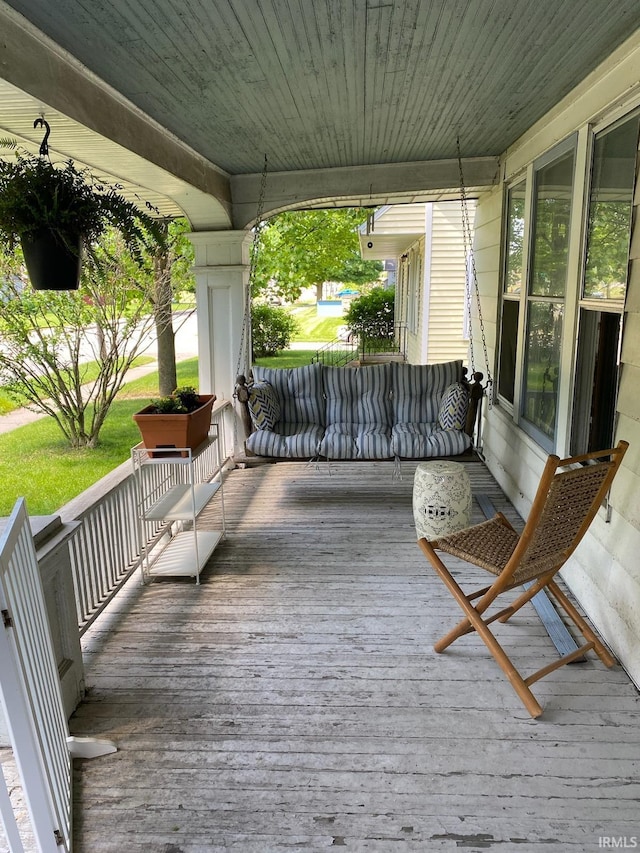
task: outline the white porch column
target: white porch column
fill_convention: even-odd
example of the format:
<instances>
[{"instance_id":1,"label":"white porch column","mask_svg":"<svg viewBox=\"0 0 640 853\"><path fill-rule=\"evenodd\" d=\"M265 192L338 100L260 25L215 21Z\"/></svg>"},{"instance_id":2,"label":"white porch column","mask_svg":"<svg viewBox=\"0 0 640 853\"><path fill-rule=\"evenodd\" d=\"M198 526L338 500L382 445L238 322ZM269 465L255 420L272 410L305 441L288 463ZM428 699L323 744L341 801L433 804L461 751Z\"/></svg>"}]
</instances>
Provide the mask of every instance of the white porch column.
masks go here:
<instances>
[{"instance_id":1,"label":"white porch column","mask_svg":"<svg viewBox=\"0 0 640 853\"><path fill-rule=\"evenodd\" d=\"M237 372L247 374L250 364L249 326L245 322L248 293L252 235L250 231L236 231L193 232L188 235L195 251L196 300L198 323L199 389L201 393L215 393L218 399L232 400ZM243 440L234 425L233 436L227 435L227 448L239 449L235 446Z\"/></svg>"}]
</instances>

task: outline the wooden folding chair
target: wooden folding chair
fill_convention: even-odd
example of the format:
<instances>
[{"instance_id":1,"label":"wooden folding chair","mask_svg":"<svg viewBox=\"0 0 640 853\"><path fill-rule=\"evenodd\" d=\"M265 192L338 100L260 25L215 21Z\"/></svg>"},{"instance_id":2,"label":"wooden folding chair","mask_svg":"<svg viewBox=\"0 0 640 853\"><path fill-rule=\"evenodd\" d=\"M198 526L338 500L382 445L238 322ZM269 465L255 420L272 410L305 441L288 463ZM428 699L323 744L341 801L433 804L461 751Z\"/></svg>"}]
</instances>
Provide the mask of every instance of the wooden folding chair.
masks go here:
<instances>
[{"instance_id":1,"label":"wooden folding chair","mask_svg":"<svg viewBox=\"0 0 640 853\"><path fill-rule=\"evenodd\" d=\"M465 614L462 621L434 645L435 652L442 652L458 638L475 630L483 640L532 716L537 718L543 711L530 689L530 685L565 664L582 657L586 651L593 650L606 666L613 666L615 660L555 582L554 577L575 549L590 525L605 497L628 447L628 442L620 441L616 448L586 454L562 460L553 454L548 459L524 530L520 535L500 512L491 520L430 541L424 538L418 540L420 547ZM579 648L525 678L520 675L488 626L495 620L505 622L542 589L548 590L570 618L586 640ZM466 595L438 556L437 551L448 553L497 575L491 585ZM510 605L486 618L482 616L500 594L528 582L533 582Z\"/></svg>"}]
</instances>

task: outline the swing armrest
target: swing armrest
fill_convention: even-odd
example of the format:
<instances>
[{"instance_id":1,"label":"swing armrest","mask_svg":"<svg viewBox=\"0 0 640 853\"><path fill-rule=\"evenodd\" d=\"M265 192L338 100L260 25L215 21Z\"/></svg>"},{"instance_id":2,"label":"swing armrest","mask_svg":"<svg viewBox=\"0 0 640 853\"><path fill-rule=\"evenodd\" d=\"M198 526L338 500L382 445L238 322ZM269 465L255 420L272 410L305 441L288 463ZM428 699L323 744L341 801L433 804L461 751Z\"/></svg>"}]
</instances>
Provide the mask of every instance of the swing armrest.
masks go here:
<instances>
[{"instance_id":1,"label":"swing armrest","mask_svg":"<svg viewBox=\"0 0 640 853\"><path fill-rule=\"evenodd\" d=\"M245 441L254 430L250 414L248 402L249 398L249 385L253 383L253 378L250 373L249 383L244 375L240 375L236 378L236 382L234 391L234 395L240 405L240 415L245 434L244 437Z\"/></svg>"},{"instance_id":2,"label":"swing armrest","mask_svg":"<svg viewBox=\"0 0 640 853\"><path fill-rule=\"evenodd\" d=\"M481 415L482 400L485 393L485 386L481 385L484 377L482 372L473 372L471 382L467 378L467 369L465 366L463 369L465 375L462 381L467 388L469 393L469 402L466 419L465 428L464 432L473 439L476 425Z\"/></svg>"}]
</instances>

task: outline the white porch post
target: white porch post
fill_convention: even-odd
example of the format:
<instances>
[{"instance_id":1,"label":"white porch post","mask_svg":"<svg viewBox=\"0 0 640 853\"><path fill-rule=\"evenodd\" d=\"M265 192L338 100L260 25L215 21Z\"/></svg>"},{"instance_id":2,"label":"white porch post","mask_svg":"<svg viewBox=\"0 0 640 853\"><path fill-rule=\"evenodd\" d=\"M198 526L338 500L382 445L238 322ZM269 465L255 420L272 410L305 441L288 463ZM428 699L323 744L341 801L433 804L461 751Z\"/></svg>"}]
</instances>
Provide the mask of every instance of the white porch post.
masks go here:
<instances>
[{"instance_id":1,"label":"white porch post","mask_svg":"<svg viewBox=\"0 0 640 853\"><path fill-rule=\"evenodd\" d=\"M237 231L192 232L189 236L195 251L196 300L198 320L199 387L200 393L215 393L218 399L232 400L237 372L247 374L250 364L249 327L244 325L248 295L252 235L250 231ZM237 451L243 439L241 429L233 425L232 434L226 434L226 447Z\"/></svg>"}]
</instances>

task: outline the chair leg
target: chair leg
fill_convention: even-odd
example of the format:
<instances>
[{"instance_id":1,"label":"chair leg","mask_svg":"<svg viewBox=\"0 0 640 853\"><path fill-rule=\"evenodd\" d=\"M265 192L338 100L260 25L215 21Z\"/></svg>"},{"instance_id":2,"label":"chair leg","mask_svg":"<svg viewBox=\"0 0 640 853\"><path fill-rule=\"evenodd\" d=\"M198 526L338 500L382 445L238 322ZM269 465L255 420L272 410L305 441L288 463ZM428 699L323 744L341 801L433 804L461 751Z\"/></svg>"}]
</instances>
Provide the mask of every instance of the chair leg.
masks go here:
<instances>
[{"instance_id":1,"label":"chair leg","mask_svg":"<svg viewBox=\"0 0 640 853\"><path fill-rule=\"evenodd\" d=\"M459 604L466 616L457 626L434 645L435 651L440 652L447 648L455 639L473 630L477 632L506 676L525 707L534 718L542 715L542 709L532 692L482 618L479 611L470 603L462 590L427 540L422 539L418 542L435 570ZM491 603L487 601L485 608Z\"/></svg>"},{"instance_id":2,"label":"chair leg","mask_svg":"<svg viewBox=\"0 0 640 853\"><path fill-rule=\"evenodd\" d=\"M418 543L434 569L458 602L465 613L478 612L453 578L427 539L419 539ZM476 629L468 618L464 618L449 632L434 645L434 651L441 653L458 638Z\"/></svg>"},{"instance_id":3,"label":"chair leg","mask_svg":"<svg viewBox=\"0 0 640 853\"><path fill-rule=\"evenodd\" d=\"M527 603L539 592L545 587L548 582L548 578L552 578L554 573L552 572L539 579L529 587L516 599L512 603L509 608L509 612L499 618L500 622L505 623Z\"/></svg>"},{"instance_id":4,"label":"chair leg","mask_svg":"<svg viewBox=\"0 0 640 853\"><path fill-rule=\"evenodd\" d=\"M589 626L566 596L560 589L555 581L552 580L547 583L547 587L554 597L566 612L583 635L589 642L593 643L593 649L603 663L608 667L614 666L617 662L594 632Z\"/></svg>"}]
</instances>

